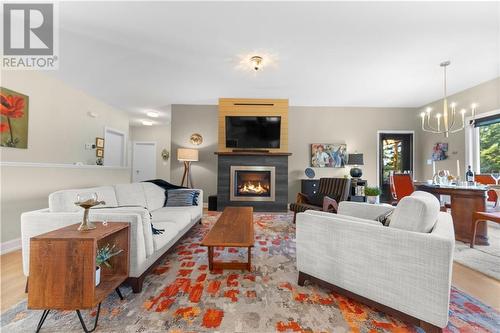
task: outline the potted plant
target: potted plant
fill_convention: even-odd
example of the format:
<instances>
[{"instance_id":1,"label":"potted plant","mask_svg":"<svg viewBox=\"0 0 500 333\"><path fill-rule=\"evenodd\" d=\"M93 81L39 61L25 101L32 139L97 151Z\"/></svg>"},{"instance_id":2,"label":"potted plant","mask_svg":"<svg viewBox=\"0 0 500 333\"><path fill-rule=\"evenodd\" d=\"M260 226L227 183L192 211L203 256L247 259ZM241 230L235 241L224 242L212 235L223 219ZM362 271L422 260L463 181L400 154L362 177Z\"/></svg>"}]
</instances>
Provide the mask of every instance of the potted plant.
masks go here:
<instances>
[{"instance_id":1,"label":"potted plant","mask_svg":"<svg viewBox=\"0 0 500 333\"><path fill-rule=\"evenodd\" d=\"M379 195L381 194L381 190L377 187L366 187L365 190L365 195L367 198L368 203L373 204L377 203Z\"/></svg>"},{"instance_id":2,"label":"potted plant","mask_svg":"<svg viewBox=\"0 0 500 333\"><path fill-rule=\"evenodd\" d=\"M111 264L109 262L110 259L115 256L123 252L123 249L116 249L116 245L113 245L111 248L109 244L106 244L105 246L99 249L98 248L96 259L96 275L95 286L99 285L100 281L101 271L101 265L103 264L107 267L111 268Z\"/></svg>"}]
</instances>

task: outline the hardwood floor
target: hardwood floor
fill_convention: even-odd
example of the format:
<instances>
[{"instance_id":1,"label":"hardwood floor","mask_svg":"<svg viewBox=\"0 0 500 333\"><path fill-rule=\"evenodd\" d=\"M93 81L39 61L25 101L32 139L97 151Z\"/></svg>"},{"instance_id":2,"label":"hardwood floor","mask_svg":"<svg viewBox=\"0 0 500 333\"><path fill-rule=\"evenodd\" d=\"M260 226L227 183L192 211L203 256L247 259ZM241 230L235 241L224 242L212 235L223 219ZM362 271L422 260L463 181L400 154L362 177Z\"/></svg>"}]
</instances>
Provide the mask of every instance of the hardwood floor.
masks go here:
<instances>
[{"instance_id":1,"label":"hardwood floor","mask_svg":"<svg viewBox=\"0 0 500 333\"><path fill-rule=\"evenodd\" d=\"M476 271L470 269L460 264L454 263L453 270L453 280L452 282L455 287L480 300L484 303L500 311L500 281L488 277ZM22 269L22 262L21 251L20 250L0 256L1 270L0 275L1 285L0 312L2 312L26 298L24 291L26 279L23 274Z\"/></svg>"}]
</instances>

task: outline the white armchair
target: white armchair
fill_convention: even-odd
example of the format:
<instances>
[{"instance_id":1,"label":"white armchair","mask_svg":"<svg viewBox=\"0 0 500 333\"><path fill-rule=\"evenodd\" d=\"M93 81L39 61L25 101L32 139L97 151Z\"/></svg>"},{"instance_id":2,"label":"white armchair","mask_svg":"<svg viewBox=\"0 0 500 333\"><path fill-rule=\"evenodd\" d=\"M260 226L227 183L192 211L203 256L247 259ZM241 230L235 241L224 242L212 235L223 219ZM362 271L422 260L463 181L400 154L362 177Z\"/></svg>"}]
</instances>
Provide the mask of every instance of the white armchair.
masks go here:
<instances>
[{"instance_id":1,"label":"white armchair","mask_svg":"<svg viewBox=\"0 0 500 333\"><path fill-rule=\"evenodd\" d=\"M322 283L340 292L391 313L424 328L428 332L438 331L447 325L454 243L454 233L451 215L439 211L439 202L432 202L431 197L417 194L401 201L392 215L393 219L389 227L384 226L375 219L379 216L394 209L394 207L350 202L340 202L338 214L308 211L297 215L296 237L297 247L297 266L299 273L299 285L303 285L305 280ZM431 232L421 232L404 230L405 225L414 228L414 223L419 219L434 219ZM415 209L415 214L408 214L409 209Z\"/></svg>"}]
</instances>

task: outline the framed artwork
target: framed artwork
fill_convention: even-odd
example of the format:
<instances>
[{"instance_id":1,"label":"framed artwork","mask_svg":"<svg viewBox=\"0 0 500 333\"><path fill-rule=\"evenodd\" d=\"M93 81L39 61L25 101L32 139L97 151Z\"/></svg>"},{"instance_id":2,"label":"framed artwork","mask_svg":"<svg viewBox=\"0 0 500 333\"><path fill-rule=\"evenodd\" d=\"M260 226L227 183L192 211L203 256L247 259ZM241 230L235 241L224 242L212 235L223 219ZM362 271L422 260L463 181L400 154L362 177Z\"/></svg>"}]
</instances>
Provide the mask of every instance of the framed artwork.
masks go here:
<instances>
[{"instance_id":1,"label":"framed artwork","mask_svg":"<svg viewBox=\"0 0 500 333\"><path fill-rule=\"evenodd\" d=\"M104 156L104 149L100 148L97 148L96 151L96 156L100 158L103 158Z\"/></svg>"},{"instance_id":2,"label":"framed artwork","mask_svg":"<svg viewBox=\"0 0 500 333\"><path fill-rule=\"evenodd\" d=\"M347 153L346 144L311 144L311 167L322 168L330 167L331 168L340 168L345 167L347 160Z\"/></svg>"},{"instance_id":3,"label":"framed artwork","mask_svg":"<svg viewBox=\"0 0 500 333\"><path fill-rule=\"evenodd\" d=\"M448 150L448 143L437 143L433 146L432 159L433 161L437 161L444 160L448 158L447 154Z\"/></svg>"},{"instance_id":4,"label":"framed artwork","mask_svg":"<svg viewBox=\"0 0 500 333\"><path fill-rule=\"evenodd\" d=\"M29 101L29 97L25 95L3 87L0 87L0 112L1 116L0 123L0 145L6 147L26 149L28 146L28 133Z\"/></svg>"},{"instance_id":5,"label":"framed artwork","mask_svg":"<svg viewBox=\"0 0 500 333\"><path fill-rule=\"evenodd\" d=\"M104 139L99 137L96 137L96 144L95 142L96 148L104 148Z\"/></svg>"}]
</instances>

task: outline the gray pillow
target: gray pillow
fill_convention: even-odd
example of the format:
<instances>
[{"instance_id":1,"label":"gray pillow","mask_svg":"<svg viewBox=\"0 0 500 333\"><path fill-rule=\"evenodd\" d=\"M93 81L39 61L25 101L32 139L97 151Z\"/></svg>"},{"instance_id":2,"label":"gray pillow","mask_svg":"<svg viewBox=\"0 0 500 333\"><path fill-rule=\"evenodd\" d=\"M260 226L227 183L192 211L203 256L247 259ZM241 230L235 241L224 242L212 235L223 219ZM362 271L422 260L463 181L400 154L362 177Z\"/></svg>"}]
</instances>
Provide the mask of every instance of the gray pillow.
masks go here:
<instances>
[{"instance_id":1,"label":"gray pillow","mask_svg":"<svg viewBox=\"0 0 500 333\"><path fill-rule=\"evenodd\" d=\"M166 202L165 207L185 206L192 206L198 204L198 198L200 193L198 190L186 189L176 189L174 190L170 190L166 191Z\"/></svg>"},{"instance_id":2,"label":"gray pillow","mask_svg":"<svg viewBox=\"0 0 500 333\"><path fill-rule=\"evenodd\" d=\"M376 218L376 221L380 222L382 225L387 226L390 224L392 215L394 211L395 210L391 210L387 212L380 215Z\"/></svg>"}]
</instances>

